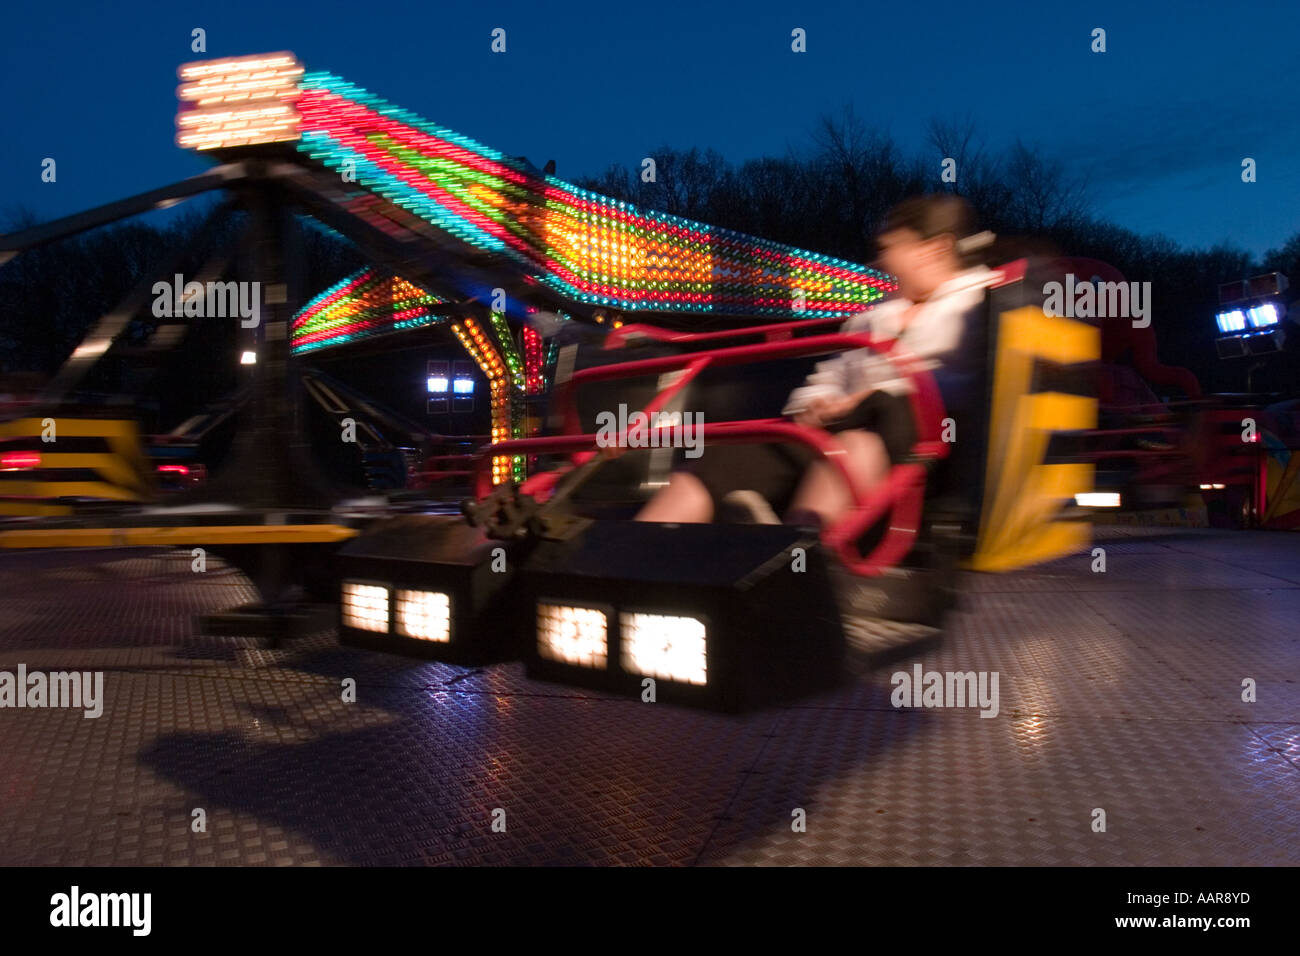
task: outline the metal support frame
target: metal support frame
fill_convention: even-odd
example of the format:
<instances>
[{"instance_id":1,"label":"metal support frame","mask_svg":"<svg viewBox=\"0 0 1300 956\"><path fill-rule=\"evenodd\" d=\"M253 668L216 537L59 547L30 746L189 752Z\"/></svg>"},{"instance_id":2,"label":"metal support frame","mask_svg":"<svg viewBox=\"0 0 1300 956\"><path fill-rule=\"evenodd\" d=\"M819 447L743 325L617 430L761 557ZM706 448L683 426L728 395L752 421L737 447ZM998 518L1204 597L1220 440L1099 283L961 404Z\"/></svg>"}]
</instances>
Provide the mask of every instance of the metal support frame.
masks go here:
<instances>
[{"instance_id":1,"label":"metal support frame","mask_svg":"<svg viewBox=\"0 0 1300 956\"><path fill-rule=\"evenodd\" d=\"M166 258L164 266L146 275L113 310L105 314L85 337L42 391L38 400L41 404L56 404L62 402L67 395L114 346L133 320L153 297L153 288L159 281L170 280L179 265L196 245L194 240L182 245ZM207 261L194 280L204 284L221 276L229 258L220 254ZM224 202L211 212L200 228L200 233L235 209L232 202Z\"/></svg>"},{"instance_id":2,"label":"metal support frame","mask_svg":"<svg viewBox=\"0 0 1300 956\"><path fill-rule=\"evenodd\" d=\"M78 233L156 209L166 208L205 192L226 188L248 176L246 163L238 162L219 166L208 172L170 185L14 233L0 235L0 265L20 252L33 247L62 239Z\"/></svg>"}]
</instances>

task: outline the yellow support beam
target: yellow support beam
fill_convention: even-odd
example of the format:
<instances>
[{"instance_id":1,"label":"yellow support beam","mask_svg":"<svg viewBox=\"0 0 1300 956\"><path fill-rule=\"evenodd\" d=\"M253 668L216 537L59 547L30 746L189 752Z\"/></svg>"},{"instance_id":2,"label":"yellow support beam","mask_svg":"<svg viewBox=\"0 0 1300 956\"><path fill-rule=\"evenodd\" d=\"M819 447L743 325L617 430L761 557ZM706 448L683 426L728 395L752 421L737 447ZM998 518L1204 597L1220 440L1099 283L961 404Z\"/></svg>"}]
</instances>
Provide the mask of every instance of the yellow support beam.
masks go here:
<instances>
[{"instance_id":1,"label":"yellow support beam","mask_svg":"<svg viewBox=\"0 0 1300 956\"><path fill-rule=\"evenodd\" d=\"M73 510L70 505L49 504L41 501L23 500L18 499L10 500L0 499L0 515L19 516L64 516L72 514Z\"/></svg>"},{"instance_id":2,"label":"yellow support beam","mask_svg":"<svg viewBox=\"0 0 1300 956\"><path fill-rule=\"evenodd\" d=\"M355 528L330 524L306 524L302 525L225 525L170 527L32 529L0 531L0 548L20 549L82 547L118 547L259 544L292 544L335 543L349 539L360 533Z\"/></svg>"}]
</instances>

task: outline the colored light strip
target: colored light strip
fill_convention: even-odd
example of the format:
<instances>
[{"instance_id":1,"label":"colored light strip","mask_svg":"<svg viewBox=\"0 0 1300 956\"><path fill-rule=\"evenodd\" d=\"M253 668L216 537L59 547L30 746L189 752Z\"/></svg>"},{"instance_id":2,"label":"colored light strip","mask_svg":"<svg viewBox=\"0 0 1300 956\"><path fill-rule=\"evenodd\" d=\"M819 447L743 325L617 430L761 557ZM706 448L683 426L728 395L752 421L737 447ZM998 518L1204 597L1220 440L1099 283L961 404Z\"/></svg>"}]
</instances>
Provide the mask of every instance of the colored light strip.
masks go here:
<instances>
[{"instance_id":1,"label":"colored light strip","mask_svg":"<svg viewBox=\"0 0 1300 956\"><path fill-rule=\"evenodd\" d=\"M487 336L475 320L467 317L462 322L451 325L453 333L487 378L491 397L491 426L490 441L494 444L519 435L519 418L510 394L510 379L508 370ZM492 480L495 485L507 479L522 480L524 467L523 456L495 456L492 463Z\"/></svg>"},{"instance_id":2,"label":"colored light strip","mask_svg":"<svg viewBox=\"0 0 1300 956\"><path fill-rule=\"evenodd\" d=\"M506 318L500 313L492 312L490 316L490 323L496 335L500 353L510 373L510 379L520 390L524 390L524 375L523 364L516 348Z\"/></svg>"},{"instance_id":3,"label":"colored light strip","mask_svg":"<svg viewBox=\"0 0 1300 956\"><path fill-rule=\"evenodd\" d=\"M534 395L541 394L545 388L543 373L542 339L539 333L530 326L525 326L523 331L525 381L525 390L527 394Z\"/></svg>"},{"instance_id":4,"label":"colored light strip","mask_svg":"<svg viewBox=\"0 0 1300 956\"><path fill-rule=\"evenodd\" d=\"M537 172L530 165L417 116L329 73L305 73L293 54L285 52L187 63L180 68L178 143L198 150L296 140L298 151L332 170L351 173L348 180L411 212L471 246L497 254L515 270L582 304L634 311L731 314L762 318L811 318L848 316L897 289L891 277L865 266L618 201ZM369 283L381 281L365 271L321 294L295 322L295 349L306 351L438 321L423 307L439 301L416 291L394 289L390 302ZM527 377L503 319L493 316L492 324L515 386L527 390Z\"/></svg>"},{"instance_id":5,"label":"colored light strip","mask_svg":"<svg viewBox=\"0 0 1300 956\"><path fill-rule=\"evenodd\" d=\"M334 171L350 171L358 184L478 249L498 254L530 277L579 302L631 311L717 313L776 318L846 317L897 289L886 274L857 264L670 215L642 209L539 174L525 164L452 131L426 121L328 73L304 74L297 108L302 117L300 151Z\"/></svg>"},{"instance_id":6,"label":"colored light strip","mask_svg":"<svg viewBox=\"0 0 1300 956\"><path fill-rule=\"evenodd\" d=\"M444 301L399 277L385 276L367 267L345 278L317 296L298 313L293 322L293 348L295 352L305 352L442 322L445 318L431 313L430 308Z\"/></svg>"}]
</instances>

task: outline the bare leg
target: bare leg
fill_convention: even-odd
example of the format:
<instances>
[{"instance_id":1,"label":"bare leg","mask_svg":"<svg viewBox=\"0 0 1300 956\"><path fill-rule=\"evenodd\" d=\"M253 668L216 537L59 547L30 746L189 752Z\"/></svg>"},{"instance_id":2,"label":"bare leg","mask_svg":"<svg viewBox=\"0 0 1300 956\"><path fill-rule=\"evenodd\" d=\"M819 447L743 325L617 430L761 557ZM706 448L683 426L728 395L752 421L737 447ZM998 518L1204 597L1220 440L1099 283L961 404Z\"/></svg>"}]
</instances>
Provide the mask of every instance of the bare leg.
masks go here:
<instances>
[{"instance_id":1,"label":"bare leg","mask_svg":"<svg viewBox=\"0 0 1300 956\"><path fill-rule=\"evenodd\" d=\"M792 501L790 512L803 511L815 512L826 526L832 524L846 514L852 503L851 495L839 473L828 461L819 459L808 469ZM888 454L878 434L861 430L849 430L836 434L835 439L843 447L846 467L868 490L886 479L890 467Z\"/></svg>"},{"instance_id":2,"label":"bare leg","mask_svg":"<svg viewBox=\"0 0 1300 956\"><path fill-rule=\"evenodd\" d=\"M672 473L668 485L656 494L635 517L636 521L689 523L707 523L713 520L713 506L712 497L702 482L693 474L681 471Z\"/></svg>"}]
</instances>

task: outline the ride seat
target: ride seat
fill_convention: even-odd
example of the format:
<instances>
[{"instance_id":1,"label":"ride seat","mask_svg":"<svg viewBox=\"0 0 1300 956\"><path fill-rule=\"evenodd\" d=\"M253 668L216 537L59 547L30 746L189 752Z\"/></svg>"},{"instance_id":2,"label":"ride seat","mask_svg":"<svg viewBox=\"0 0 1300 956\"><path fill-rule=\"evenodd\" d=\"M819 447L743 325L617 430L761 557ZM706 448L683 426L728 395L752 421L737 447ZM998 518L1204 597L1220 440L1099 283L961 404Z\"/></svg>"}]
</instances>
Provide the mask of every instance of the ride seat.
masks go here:
<instances>
[{"instance_id":1,"label":"ride seat","mask_svg":"<svg viewBox=\"0 0 1300 956\"><path fill-rule=\"evenodd\" d=\"M779 417L789 393L801 384L823 355L706 369L674 396L661 411L690 413L706 425L719 422ZM629 512L640 506L668 481L670 473L687 462L683 448L631 449L603 466L572 495L570 500L579 507L589 506L610 517L621 505ZM582 384L574 396L582 432L596 433L600 414L609 412L617 418L622 404L628 416L646 407L670 381L668 376L648 375ZM593 341L578 344L574 368L580 369L688 353L689 349L657 342L625 346L615 350L605 350L600 343Z\"/></svg>"}]
</instances>

